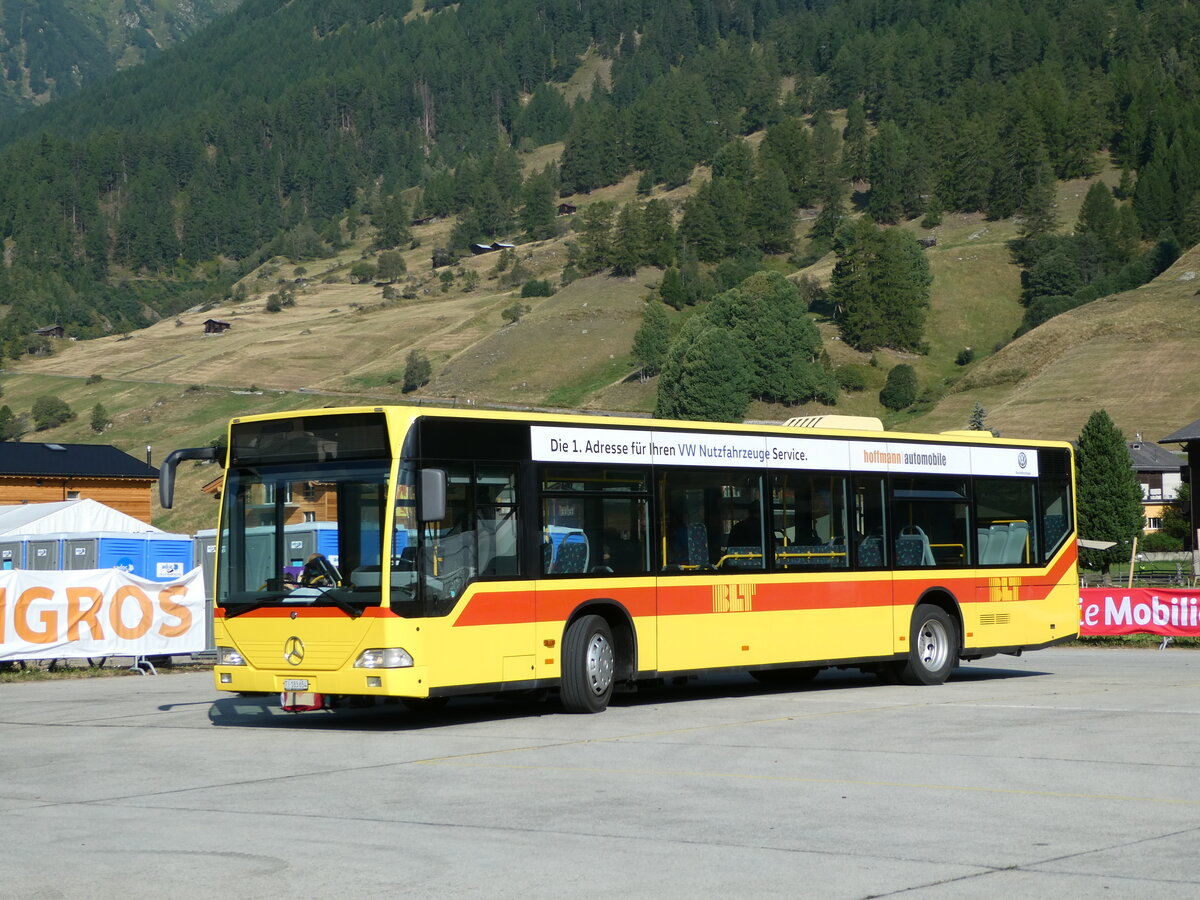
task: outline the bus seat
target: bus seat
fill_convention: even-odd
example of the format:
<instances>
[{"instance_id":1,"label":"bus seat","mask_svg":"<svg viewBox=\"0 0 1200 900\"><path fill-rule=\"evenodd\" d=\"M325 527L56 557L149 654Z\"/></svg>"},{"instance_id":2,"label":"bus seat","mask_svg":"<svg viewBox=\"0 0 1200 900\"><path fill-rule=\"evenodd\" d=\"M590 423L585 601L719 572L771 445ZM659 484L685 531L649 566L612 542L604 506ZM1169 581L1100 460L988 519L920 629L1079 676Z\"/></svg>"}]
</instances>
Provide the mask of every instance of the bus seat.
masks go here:
<instances>
[{"instance_id":1,"label":"bus seat","mask_svg":"<svg viewBox=\"0 0 1200 900\"><path fill-rule=\"evenodd\" d=\"M687 526L687 561L689 565L698 566L709 566L708 542L707 529L703 523L692 523Z\"/></svg>"},{"instance_id":2,"label":"bus seat","mask_svg":"<svg viewBox=\"0 0 1200 900\"><path fill-rule=\"evenodd\" d=\"M1009 524L1009 533L1005 548L1003 562L1007 564L1019 564L1026 561L1026 550L1030 531L1028 522L1014 522Z\"/></svg>"},{"instance_id":3,"label":"bus seat","mask_svg":"<svg viewBox=\"0 0 1200 900\"><path fill-rule=\"evenodd\" d=\"M981 552L980 565L996 565L1004 563L1009 531L1009 526L1005 524L992 524L988 529L989 536L985 553Z\"/></svg>"},{"instance_id":4,"label":"bus seat","mask_svg":"<svg viewBox=\"0 0 1200 900\"><path fill-rule=\"evenodd\" d=\"M983 565L987 563L991 534L990 529L979 527L977 530L977 542L978 548L976 560L978 565Z\"/></svg>"},{"instance_id":5,"label":"bus seat","mask_svg":"<svg viewBox=\"0 0 1200 900\"><path fill-rule=\"evenodd\" d=\"M729 546L725 548L725 555L722 568L742 568L759 569L763 568L763 552L761 546Z\"/></svg>"},{"instance_id":6,"label":"bus seat","mask_svg":"<svg viewBox=\"0 0 1200 900\"><path fill-rule=\"evenodd\" d=\"M1067 530L1067 520L1064 515L1048 514L1043 517L1043 528L1047 547L1052 548L1056 546Z\"/></svg>"},{"instance_id":7,"label":"bus seat","mask_svg":"<svg viewBox=\"0 0 1200 900\"><path fill-rule=\"evenodd\" d=\"M895 548L897 566L931 566L935 565L928 538L919 526L905 526L897 537Z\"/></svg>"},{"instance_id":8,"label":"bus seat","mask_svg":"<svg viewBox=\"0 0 1200 900\"><path fill-rule=\"evenodd\" d=\"M777 550L777 558L780 565L786 567L819 566L828 566L832 558L831 553L836 552L836 547L822 544L820 545L791 545Z\"/></svg>"},{"instance_id":9,"label":"bus seat","mask_svg":"<svg viewBox=\"0 0 1200 900\"><path fill-rule=\"evenodd\" d=\"M550 568L550 574L576 574L586 572L589 558L589 547L586 535L582 532L570 532L560 545Z\"/></svg>"},{"instance_id":10,"label":"bus seat","mask_svg":"<svg viewBox=\"0 0 1200 900\"><path fill-rule=\"evenodd\" d=\"M877 568L883 566L883 539L877 535L871 535L863 539L858 547L858 566L863 567Z\"/></svg>"}]
</instances>

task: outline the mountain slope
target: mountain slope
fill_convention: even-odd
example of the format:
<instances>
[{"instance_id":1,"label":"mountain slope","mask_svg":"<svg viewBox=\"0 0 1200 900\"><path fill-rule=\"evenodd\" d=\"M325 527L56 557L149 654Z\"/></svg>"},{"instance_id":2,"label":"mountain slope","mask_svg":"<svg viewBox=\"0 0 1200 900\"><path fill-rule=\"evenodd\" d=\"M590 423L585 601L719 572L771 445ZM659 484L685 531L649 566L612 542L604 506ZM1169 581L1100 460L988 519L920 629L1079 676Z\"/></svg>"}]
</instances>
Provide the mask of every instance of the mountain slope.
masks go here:
<instances>
[{"instance_id":1,"label":"mountain slope","mask_svg":"<svg viewBox=\"0 0 1200 900\"><path fill-rule=\"evenodd\" d=\"M1091 412L1103 407L1130 440L1136 432L1151 442L1200 417L1200 310L1200 249L1194 247L1154 281L1135 290L1098 300L1057 316L977 364L933 411L915 422L919 427L935 430L964 427L975 401L987 409L987 424L1010 436L1075 439Z\"/></svg>"},{"instance_id":2,"label":"mountain slope","mask_svg":"<svg viewBox=\"0 0 1200 900\"><path fill-rule=\"evenodd\" d=\"M51 100L70 95L85 86L140 63L197 32L213 18L238 6L239 0L6 0L0 6L0 119L10 117Z\"/></svg>"}]
</instances>

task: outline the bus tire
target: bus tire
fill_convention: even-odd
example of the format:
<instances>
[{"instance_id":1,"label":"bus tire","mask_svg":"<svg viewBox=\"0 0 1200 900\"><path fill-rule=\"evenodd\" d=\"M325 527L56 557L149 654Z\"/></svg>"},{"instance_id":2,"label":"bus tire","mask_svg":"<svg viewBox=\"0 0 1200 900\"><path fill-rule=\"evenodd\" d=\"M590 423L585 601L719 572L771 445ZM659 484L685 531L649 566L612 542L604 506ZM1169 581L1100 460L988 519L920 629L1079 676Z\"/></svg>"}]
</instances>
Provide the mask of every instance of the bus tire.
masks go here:
<instances>
[{"instance_id":1,"label":"bus tire","mask_svg":"<svg viewBox=\"0 0 1200 900\"><path fill-rule=\"evenodd\" d=\"M599 713L606 709L613 692L616 665L615 650L610 626L602 616L585 614L570 624L564 634L560 690L562 703L568 713Z\"/></svg>"},{"instance_id":2,"label":"bus tire","mask_svg":"<svg viewBox=\"0 0 1200 900\"><path fill-rule=\"evenodd\" d=\"M936 685L944 683L957 663L959 650L957 625L950 615L940 607L930 604L920 604L914 610L911 629L908 659L898 666L897 672L901 682L911 685Z\"/></svg>"}]
</instances>

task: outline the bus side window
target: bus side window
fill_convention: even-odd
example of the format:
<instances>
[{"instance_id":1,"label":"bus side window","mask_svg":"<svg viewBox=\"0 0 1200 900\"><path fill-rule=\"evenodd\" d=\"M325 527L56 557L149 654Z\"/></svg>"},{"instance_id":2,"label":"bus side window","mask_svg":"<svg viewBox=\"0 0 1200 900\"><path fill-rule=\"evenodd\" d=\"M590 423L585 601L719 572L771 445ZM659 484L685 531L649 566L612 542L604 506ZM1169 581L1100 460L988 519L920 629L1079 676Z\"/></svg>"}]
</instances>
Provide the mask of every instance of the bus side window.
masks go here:
<instances>
[{"instance_id":1,"label":"bus side window","mask_svg":"<svg viewBox=\"0 0 1200 900\"><path fill-rule=\"evenodd\" d=\"M478 528L478 557L480 574L486 576L514 576L519 573L517 496L516 473L511 467L481 467L476 474L476 516Z\"/></svg>"},{"instance_id":2,"label":"bus side window","mask_svg":"<svg viewBox=\"0 0 1200 900\"><path fill-rule=\"evenodd\" d=\"M884 479L880 476L857 476L853 483L853 501L854 531L851 542L855 551L856 563L859 568L882 568L886 563L887 546L884 540Z\"/></svg>"}]
</instances>

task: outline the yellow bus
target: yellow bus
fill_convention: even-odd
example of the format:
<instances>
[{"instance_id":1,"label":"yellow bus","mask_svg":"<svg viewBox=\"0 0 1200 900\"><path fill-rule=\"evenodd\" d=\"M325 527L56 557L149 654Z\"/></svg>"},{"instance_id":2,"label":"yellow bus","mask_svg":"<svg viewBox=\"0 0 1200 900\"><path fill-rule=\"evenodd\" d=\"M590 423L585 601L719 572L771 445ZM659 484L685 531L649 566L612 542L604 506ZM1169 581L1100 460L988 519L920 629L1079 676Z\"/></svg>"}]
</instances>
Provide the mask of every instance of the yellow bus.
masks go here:
<instances>
[{"instance_id":1,"label":"yellow bus","mask_svg":"<svg viewBox=\"0 0 1200 900\"><path fill-rule=\"evenodd\" d=\"M397 406L312 410L234 419L229 426L219 521L214 623L216 688L233 692L277 692L293 712L393 697L414 705L460 694L555 689L571 712L602 712L613 694L658 678L742 670L765 682L802 683L825 667L855 667L912 684L941 684L960 662L1036 649L1073 639L1079 631L1072 452L1069 443L1001 440L981 431L928 435L884 432L878 420L830 418L755 425ZM177 449L162 466L162 501L169 508L175 467L183 459L218 459L218 450ZM319 527L324 548L308 540Z\"/></svg>"}]
</instances>

